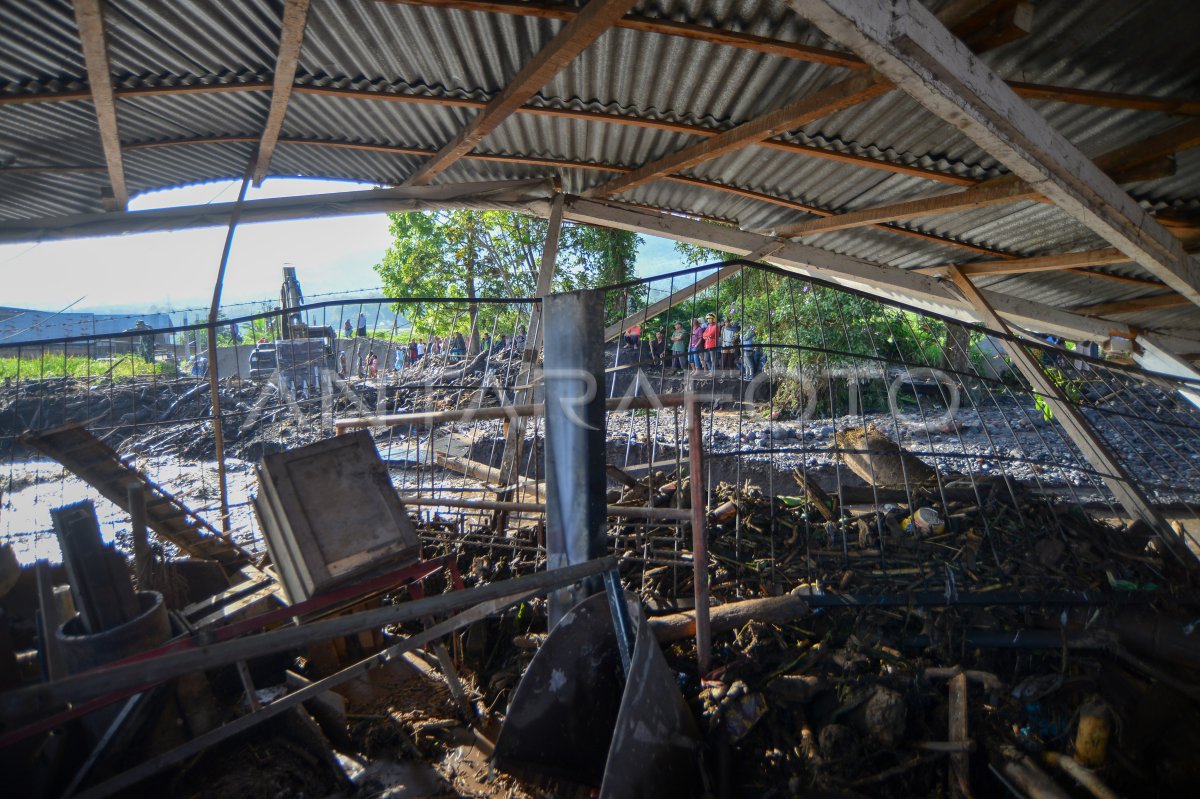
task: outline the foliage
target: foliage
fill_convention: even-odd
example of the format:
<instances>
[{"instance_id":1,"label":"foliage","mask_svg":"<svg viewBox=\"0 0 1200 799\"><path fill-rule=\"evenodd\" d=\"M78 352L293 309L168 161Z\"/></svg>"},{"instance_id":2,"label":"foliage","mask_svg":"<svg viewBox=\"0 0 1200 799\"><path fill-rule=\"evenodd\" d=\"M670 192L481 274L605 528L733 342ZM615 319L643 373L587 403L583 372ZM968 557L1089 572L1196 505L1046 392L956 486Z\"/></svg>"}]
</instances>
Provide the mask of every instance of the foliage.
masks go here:
<instances>
[{"instance_id":1,"label":"foliage","mask_svg":"<svg viewBox=\"0 0 1200 799\"><path fill-rule=\"evenodd\" d=\"M1066 373L1061 369L1053 366L1043 365L1043 370L1045 374L1058 388L1070 403L1079 404L1082 398L1080 383L1068 377ZM1053 419L1053 412L1049 403L1043 395L1035 394L1035 408L1043 414L1044 419L1048 422Z\"/></svg>"},{"instance_id":2,"label":"foliage","mask_svg":"<svg viewBox=\"0 0 1200 799\"><path fill-rule=\"evenodd\" d=\"M30 380L69 377L79 379L99 380L103 379L124 380L157 375L166 376L176 376L178 371L173 363L161 361L147 363L135 353L127 355L118 355L110 359L95 359L79 356L48 356L38 359L9 357L0 359L0 380Z\"/></svg>"},{"instance_id":3,"label":"foliage","mask_svg":"<svg viewBox=\"0 0 1200 799\"><path fill-rule=\"evenodd\" d=\"M392 244L375 268L390 296L413 298L453 297L466 298L530 297L536 294L537 277L548 226L546 220L511 212L462 210L389 214ZM630 276L641 238L632 233L567 224L561 232L553 291L562 291L622 280ZM513 331L523 310L514 305L448 303L419 300L402 308L418 335L447 334L453 331Z\"/></svg>"}]
</instances>

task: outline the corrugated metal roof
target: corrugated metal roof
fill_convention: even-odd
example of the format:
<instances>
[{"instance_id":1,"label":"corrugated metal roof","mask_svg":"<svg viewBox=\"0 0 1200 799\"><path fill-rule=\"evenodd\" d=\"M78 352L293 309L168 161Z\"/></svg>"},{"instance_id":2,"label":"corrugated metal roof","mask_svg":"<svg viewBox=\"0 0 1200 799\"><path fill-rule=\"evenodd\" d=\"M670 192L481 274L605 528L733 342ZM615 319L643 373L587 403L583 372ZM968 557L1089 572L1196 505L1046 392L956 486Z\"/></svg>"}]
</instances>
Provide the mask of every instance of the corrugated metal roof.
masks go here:
<instances>
[{"instance_id":1,"label":"corrugated metal roof","mask_svg":"<svg viewBox=\"0 0 1200 799\"><path fill-rule=\"evenodd\" d=\"M402 183L424 160L403 150L437 151L563 27L562 20L366 0L313 0L296 77L297 86L358 92L368 97L293 92L271 169L273 174L336 177L383 183ZM439 180L457 181L558 176L568 192L581 192L617 175L603 166L635 168L701 140L672 126L688 125L723 131L847 76L845 70L780 55L616 27L603 34L535 94L529 105L563 112L610 115L611 122L534 113L516 113L485 138L472 157L455 163ZM125 154L127 178L134 192L241 175L267 117L283 1L111 0L105 4L110 54L121 138L126 145L237 137L242 141L129 148ZM1167 97L1200 98L1200 5L1190 0L1045 0L1037 4L1033 32L981 56L998 74L1010 80ZM941 181L751 145L684 171L694 181L657 180L618 195L621 200L735 222L746 229L768 230L809 217L793 206L798 203L838 213L954 189ZM876 228L831 232L804 239L815 247L906 268L995 257L953 243L1015 255L1045 254L1107 246L1090 231L1051 205L1025 202L906 220L895 226L929 235L924 238ZM978 181L1005 173L996 159L898 91L783 133L783 141ZM66 0L0 2L0 97L87 92L87 79L71 4ZM105 165L89 99L0 105L0 165ZM806 45L838 49L779 0L643 0L635 13ZM1180 124L1168 114L1032 99L1035 108L1089 156L1104 153ZM24 219L99 210L104 173L0 174L0 219ZM1154 288L1060 272L1006 276L985 281L1000 291L1066 307L1145 296ZM1151 210L1200 208L1200 148L1177 154L1175 175L1127 185L1133 196ZM1121 317L1131 322L1200 329L1200 313L1181 307ZM258 90L131 97L128 92L149 87L229 86L252 83ZM371 101L382 93L449 99L449 104ZM1103 271L1145 279L1141 268L1127 263ZM375 150L302 144L298 140L374 146Z\"/></svg>"}]
</instances>

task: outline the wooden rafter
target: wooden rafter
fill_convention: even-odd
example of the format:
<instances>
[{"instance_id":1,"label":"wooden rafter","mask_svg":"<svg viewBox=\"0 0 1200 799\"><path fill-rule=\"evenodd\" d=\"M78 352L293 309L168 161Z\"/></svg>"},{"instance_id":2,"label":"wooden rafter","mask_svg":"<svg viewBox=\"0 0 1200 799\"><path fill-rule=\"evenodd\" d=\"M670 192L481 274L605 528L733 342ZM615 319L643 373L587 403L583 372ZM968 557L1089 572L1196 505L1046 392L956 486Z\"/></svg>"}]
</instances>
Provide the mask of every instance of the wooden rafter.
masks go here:
<instances>
[{"instance_id":1,"label":"wooden rafter","mask_svg":"<svg viewBox=\"0 0 1200 799\"><path fill-rule=\"evenodd\" d=\"M125 210L129 198L121 152L116 110L103 16L102 0L74 0L75 16L88 77L91 98L94 106L99 134L106 162L111 190L113 210Z\"/></svg>"},{"instance_id":2,"label":"wooden rafter","mask_svg":"<svg viewBox=\"0 0 1200 799\"><path fill-rule=\"evenodd\" d=\"M639 15L628 13L614 22L615 27L673 36L790 58L858 70L864 69L866 65L856 56L843 52L798 44L751 34ZM567 5L553 5L515 0L378 0L385 3L440 7L461 10L505 14L546 19L570 20L579 12L575 7Z\"/></svg>"},{"instance_id":3,"label":"wooden rafter","mask_svg":"<svg viewBox=\"0 0 1200 799\"><path fill-rule=\"evenodd\" d=\"M1132 517L1143 521L1161 534L1170 535L1171 529L1104 440L1096 431L1077 405L1068 399L1060 386L1048 377L1042 366L1027 348L1011 338L1004 338L1001 343L1012 364L1053 412L1054 418L1078 449L1083 458L1098 472L1108 489ZM1011 330L984 293L966 276L951 268L950 277L983 324L990 329L1010 334Z\"/></svg>"},{"instance_id":4,"label":"wooden rafter","mask_svg":"<svg viewBox=\"0 0 1200 799\"><path fill-rule=\"evenodd\" d=\"M866 68L864 62L856 55L837 50L805 46L792 42L701 25L628 14L614 24L619 27L713 43L761 53L858 70ZM1097 106L1200 116L1200 100L1124 94L1027 83L1009 83L1016 93L1030 98ZM462 10L553 19L571 19L577 10L567 5L549 5L518 0L375 0L384 3L440 7ZM959 25L952 21L948 24L957 33L966 20L961 20Z\"/></svg>"},{"instance_id":5,"label":"wooden rafter","mask_svg":"<svg viewBox=\"0 0 1200 799\"><path fill-rule=\"evenodd\" d=\"M1114 248L1104 248L1095 250L995 261L979 262L958 265L952 264L922 268L914 270L926 274L949 274L950 268L955 268L962 274L974 277L989 276L1072 269L1080 267L1107 265L1130 262L1129 256Z\"/></svg>"},{"instance_id":6,"label":"wooden rafter","mask_svg":"<svg viewBox=\"0 0 1200 799\"><path fill-rule=\"evenodd\" d=\"M610 196L734 151L763 141L835 112L879 96L889 90L889 85L879 83L872 74L859 74L799 99L717 135L708 140L694 144L637 169L628 175L615 179L590 190L586 195L594 197Z\"/></svg>"},{"instance_id":7,"label":"wooden rafter","mask_svg":"<svg viewBox=\"0 0 1200 799\"><path fill-rule=\"evenodd\" d=\"M34 174L72 174L107 173L107 167L103 166L77 164L73 165L31 165L9 166L0 167L0 176L9 175Z\"/></svg>"},{"instance_id":8,"label":"wooden rafter","mask_svg":"<svg viewBox=\"0 0 1200 799\"><path fill-rule=\"evenodd\" d=\"M426 185L472 149L498 126L527 102L529 98L581 52L612 26L633 4L634 0L590 0L519 72L454 138L409 178L407 185Z\"/></svg>"},{"instance_id":9,"label":"wooden rafter","mask_svg":"<svg viewBox=\"0 0 1200 799\"><path fill-rule=\"evenodd\" d=\"M286 0L281 21L280 38L276 61L269 112L261 135L253 169L253 179L255 186L260 185L265 177L284 123L288 104L294 85L296 71L304 36L310 0Z\"/></svg>"},{"instance_id":10,"label":"wooden rafter","mask_svg":"<svg viewBox=\"0 0 1200 799\"><path fill-rule=\"evenodd\" d=\"M779 139L768 139L759 146L778 151L957 185L968 186L979 183L979 179L953 173ZM708 137L720 135L720 130L695 124L604 112L540 106L527 104L518 109L518 113L636 127ZM455 97L440 97L430 95L297 84L292 89L294 94L334 97L375 102L392 102L481 109L487 106L486 101ZM246 83L191 86L155 86L117 89L117 99L127 98L270 90L273 85L266 83ZM0 105L49 102L86 99L90 97L86 92L50 92L0 98Z\"/></svg>"},{"instance_id":11,"label":"wooden rafter","mask_svg":"<svg viewBox=\"0 0 1200 799\"><path fill-rule=\"evenodd\" d=\"M1167 292L1129 300L1079 306L1072 309L1072 312L1089 316L1109 316L1153 310L1166 309L1186 306L1190 304L1189 300L1174 292Z\"/></svg>"},{"instance_id":12,"label":"wooden rafter","mask_svg":"<svg viewBox=\"0 0 1200 799\"><path fill-rule=\"evenodd\" d=\"M795 211L831 217L831 211L790 199L735 186L683 176L671 175L662 179L695 187L736 195ZM538 157L480 153L468 153L463 159L503 163L626 174L633 171L632 167L592 162L580 162ZM429 149L385 144L292 137L280 137L278 144L300 145L425 157L433 156L435 152ZM235 135L231 136L197 137L130 143L123 146L124 151L136 151L190 145L249 143L259 141L256 136ZM880 230L997 258L1010 257L1006 252L934 234L885 225L877 225Z\"/></svg>"},{"instance_id":13,"label":"wooden rafter","mask_svg":"<svg viewBox=\"0 0 1200 799\"><path fill-rule=\"evenodd\" d=\"M785 237L794 237L874 225L889 221L895 221L1022 201L1041 199L1041 195L1021 180L1008 176L993 179L962 191L883 205L835 215L822 219L805 221L782 227L775 234Z\"/></svg>"},{"instance_id":14,"label":"wooden rafter","mask_svg":"<svg viewBox=\"0 0 1200 799\"><path fill-rule=\"evenodd\" d=\"M1200 267L1184 252L1183 244L1057 131L961 43L921 3L904 0L788 0L797 10L833 39L843 43L935 115L956 125L962 132L1069 215L1125 253L1154 276L1196 304L1200 304Z\"/></svg>"},{"instance_id":15,"label":"wooden rafter","mask_svg":"<svg viewBox=\"0 0 1200 799\"><path fill-rule=\"evenodd\" d=\"M799 222L780 228L776 235L795 237L878 224L885 222L966 210L993 205L1029 200L1044 201L1044 196L1030 185L1011 175L988 180L964 191L923 197L840 214L822 219ZM1200 145L1200 120L1176 126L1164 132L1116 149L1097 158L1094 163L1118 183L1146 179L1146 166L1158 168L1158 162L1181 150Z\"/></svg>"}]
</instances>

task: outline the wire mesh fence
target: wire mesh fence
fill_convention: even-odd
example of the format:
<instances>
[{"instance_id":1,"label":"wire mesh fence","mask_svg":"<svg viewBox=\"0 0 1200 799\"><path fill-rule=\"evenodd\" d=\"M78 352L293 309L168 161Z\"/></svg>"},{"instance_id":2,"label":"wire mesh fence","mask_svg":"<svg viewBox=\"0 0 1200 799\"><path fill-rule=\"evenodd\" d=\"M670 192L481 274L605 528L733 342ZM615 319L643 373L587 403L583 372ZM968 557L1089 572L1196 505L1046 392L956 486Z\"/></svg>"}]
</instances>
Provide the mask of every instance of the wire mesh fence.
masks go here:
<instances>
[{"instance_id":1,"label":"wire mesh fence","mask_svg":"<svg viewBox=\"0 0 1200 799\"><path fill-rule=\"evenodd\" d=\"M888 550L912 525L971 526L997 563L1003 560L993 528L1029 541L1046 529L1066 537L1065 507L1112 519L1128 518L1110 488L1114 475L1085 457L1048 402L1014 368L1006 347L1019 346L1032 355L1144 495L1189 536L1200 489L1200 414L1182 392L1196 387L1102 356L1095 343L1021 340L762 266L733 262L677 272L604 290L609 505L681 510L687 507L688 441L685 408L655 399L686 394L704 397L704 485L709 513L726 541L731 574L776 570L798 551L812 580L867 551L884 572L917 568L925 554ZM5 459L0 531L26 557L54 552L48 508L91 495L88 486L19 444L20 432L77 421L211 520L219 515L209 369L218 373L234 536L262 547L247 498L254 489L252 464L265 454L335 435L338 419L365 418L399 491L422 518L427 539L499 547L514 557L540 558L545 491L541 418L502 410L540 401L536 348L541 337L539 302L526 298L338 300L224 320L212 331L201 325L22 344L0 349L5 381L0 417L0 449ZM612 546L651 570L668 567L672 591L683 590L690 555L685 520L641 517L612 517ZM110 507L102 519L119 542L123 516ZM208 364L208 334L217 336L217 364Z\"/></svg>"}]
</instances>

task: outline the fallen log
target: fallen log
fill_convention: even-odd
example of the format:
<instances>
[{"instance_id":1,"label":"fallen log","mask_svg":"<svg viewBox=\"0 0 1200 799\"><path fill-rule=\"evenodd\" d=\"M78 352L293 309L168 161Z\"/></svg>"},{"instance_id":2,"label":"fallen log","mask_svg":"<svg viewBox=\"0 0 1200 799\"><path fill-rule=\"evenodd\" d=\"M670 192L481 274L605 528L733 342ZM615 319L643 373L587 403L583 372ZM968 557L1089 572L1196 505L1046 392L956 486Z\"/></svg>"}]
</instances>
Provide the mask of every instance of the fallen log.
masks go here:
<instances>
[{"instance_id":1,"label":"fallen log","mask_svg":"<svg viewBox=\"0 0 1200 799\"><path fill-rule=\"evenodd\" d=\"M783 596L752 599L715 606L710 608L710 626L713 633L728 631L739 627L751 621L774 623L786 623L807 615L810 610L804 597L788 594ZM649 623L659 642L675 641L693 637L696 631L694 610L680 613L650 618Z\"/></svg>"}]
</instances>

